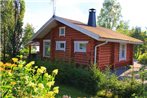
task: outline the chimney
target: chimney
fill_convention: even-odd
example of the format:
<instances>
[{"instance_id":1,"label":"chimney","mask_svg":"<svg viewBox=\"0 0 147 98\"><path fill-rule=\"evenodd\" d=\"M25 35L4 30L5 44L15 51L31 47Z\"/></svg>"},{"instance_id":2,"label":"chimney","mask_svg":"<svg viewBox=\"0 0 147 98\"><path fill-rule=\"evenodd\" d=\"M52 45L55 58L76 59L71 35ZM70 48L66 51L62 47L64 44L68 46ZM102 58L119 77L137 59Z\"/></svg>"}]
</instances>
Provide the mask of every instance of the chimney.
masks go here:
<instances>
[{"instance_id":1,"label":"chimney","mask_svg":"<svg viewBox=\"0 0 147 98\"><path fill-rule=\"evenodd\" d=\"M90 10L89 8L89 13L88 26L96 27L96 17L95 12L96 14L96 9L92 8Z\"/></svg>"}]
</instances>

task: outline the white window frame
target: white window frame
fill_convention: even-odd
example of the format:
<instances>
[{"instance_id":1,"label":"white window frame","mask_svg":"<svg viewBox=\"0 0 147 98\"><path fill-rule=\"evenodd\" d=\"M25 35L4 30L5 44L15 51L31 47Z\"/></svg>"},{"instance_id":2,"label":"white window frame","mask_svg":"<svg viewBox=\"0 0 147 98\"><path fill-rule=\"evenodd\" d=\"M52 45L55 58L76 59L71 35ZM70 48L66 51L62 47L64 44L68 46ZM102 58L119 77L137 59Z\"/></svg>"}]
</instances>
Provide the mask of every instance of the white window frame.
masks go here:
<instances>
[{"instance_id":1,"label":"white window frame","mask_svg":"<svg viewBox=\"0 0 147 98\"><path fill-rule=\"evenodd\" d=\"M59 36L65 36L65 27L59 27ZM64 34L61 33L61 29L64 29Z\"/></svg>"},{"instance_id":2,"label":"white window frame","mask_svg":"<svg viewBox=\"0 0 147 98\"><path fill-rule=\"evenodd\" d=\"M86 52L87 50L87 46L86 49L84 50L80 49L80 44L86 44L87 45L88 41L74 41L74 52Z\"/></svg>"},{"instance_id":3,"label":"white window frame","mask_svg":"<svg viewBox=\"0 0 147 98\"><path fill-rule=\"evenodd\" d=\"M119 50L119 61L124 60L126 60L127 50L127 45L124 43L120 43ZM125 48L124 53L124 57L122 57L121 53L122 55L122 46L123 44Z\"/></svg>"},{"instance_id":4,"label":"white window frame","mask_svg":"<svg viewBox=\"0 0 147 98\"><path fill-rule=\"evenodd\" d=\"M56 41L56 50L58 50L65 51L66 49L66 41ZM60 45L62 42L64 44L64 48L61 48Z\"/></svg>"},{"instance_id":5,"label":"white window frame","mask_svg":"<svg viewBox=\"0 0 147 98\"><path fill-rule=\"evenodd\" d=\"M46 56L45 51L45 42L50 42L50 49L51 47L51 40L43 40L43 57L49 57L51 56Z\"/></svg>"}]
</instances>

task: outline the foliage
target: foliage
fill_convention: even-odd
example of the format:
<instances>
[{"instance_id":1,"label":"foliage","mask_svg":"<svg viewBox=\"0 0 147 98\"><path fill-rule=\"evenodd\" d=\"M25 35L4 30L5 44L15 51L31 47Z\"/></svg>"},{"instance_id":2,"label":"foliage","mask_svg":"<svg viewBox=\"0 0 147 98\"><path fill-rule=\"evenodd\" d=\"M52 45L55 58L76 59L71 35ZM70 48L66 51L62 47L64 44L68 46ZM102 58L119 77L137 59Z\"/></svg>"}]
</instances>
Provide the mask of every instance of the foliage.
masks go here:
<instances>
[{"instance_id":1,"label":"foliage","mask_svg":"<svg viewBox=\"0 0 147 98\"><path fill-rule=\"evenodd\" d=\"M20 50L20 54L25 55L23 56L28 56L29 52L29 49L28 48L24 48Z\"/></svg>"},{"instance_id":2,"label":"foliage","mask_svg":"<svg viewBox=\"0 0 147 98\"><path fill-rule=\"evenodd\" d=\"M135 45L134 50L135 55L134 55L136 60L137 58L138 60L139 55L140 55L147 52L147 36L146 32L142 32L140 27L136 27L134 30L134 27L131 31L130 36L131 36L138 39L142 40L144 43L140 45Z\"/></svg>"},{"instance_id":3,"label":"foliage","mask_svg":"<svg viewBox=\"0 0 147 98\"><path fill-rule=\"evenodd\" d=\"M139 63L146 65L147 65L147 53L143 53L142 55L139 55L138 59Z\"/></svg>"},{"instance_id":4,"label":"foliage","mask_svg":"<svg viewBox=\"0 0 147 98\"><path fill-rule=\"evenodd\" d=\"M26 64L26 62L22 60L22 56L20 56L20 60L17 58L12 58L13 62L14 63L6 63L0 62L0 70L1 68L0 77L2 79L0 83L1 87L0 89L2 98L19 98L23 97L36 98L54 98L55 96L59 91L59 87L53 87L54 83L55 83L54 79L58 72L58 69L53 70L51 75L50 75L46 72L46 68L42 66L38 67L39 66L31 67L33 66L35 62L33 61L30 62Z\"/></svg>"},{"instance_id":5,"label":"foliage","mask_svg":"<svg viewBox=\"0 0 147 98\"><path fill-rule=\"evenodd\" d=\"M146 79L147 81L147 70L145 70L146 65L142 66L142 67L139 72L142 84L142 87L140 91L141 91L141 95L145 97L146 95L147 97L147 85L143 82L145 82Z\"/></svg>"},{"instance_id":6,"label":"foliage","mask_svg":"<svg viewBox=\"0 0 147 98\"><path fill-rule=\"evenodd\" d=\"M129 28L128 21L125 21L121 20L118 25L116 29L117 32L127 35L129 35L129 31L130 33Z\"/></svg>"},{"instance_id":7,"label":"foliage","mask_svg":"<svg viewBox=\"0 0 147 98\"><path fill-rule=\"evenodd\" d=\"M24 31L22 39L22 49L20 49L20 54L24 54L22 55L27 56L29 55L29 48L27 44L28 44L34 33L34 28L31 24L27 23L24 29ZM35 54L36 48L35 46L31 46L31 53L34 52Z\"/></svg>"},{"instance_id":8,"label":"foliage","mask_svg":"<svg viewBox=\"0 0 147 98\"><path fill-rule=\"evenodd\" d=\"M87 69L84 69L80 67L78 68L75 67L75 64L67 63L60 61L54 60L56 61L52 62L47 60L44 60L42 63L42 60L36 60L36 64L38 65L43 64L47 69L48 67L48 71L50 74L50 70L55 69L59 69L59 73L57 77L56 76L56 81L61 84L65 85L69 85L79 89L86 92L86 93L94 95L94 93L95 95L98 89L97 84L98 82L99 84L99 80L96 81L94 76L92 78L93 73ZM100 73L99 75L101 75Z\"/></svg>"},{"instance_id":9,"label":"foliage","mask_svg":"<svg viewBox=\"0 0 147 98\"><path fill-rule=\"evenodd\" d=\"M116 1L118 0L104 0L103 7L100 12L100 15L98 17L98 22L97 22L99 26L105 27L111 29L113 29L117 27L119 19L120 19L121 15L121 7L119 2Z\"/></svg>"},{"instance_id":10,"label":"foliage","mask_svg":"<svg viewBox=\"0 0 147 98\"><path fill-rule=\"evenodd\" d=\"M27 23L24 29L24 32L22 40L22 46L25 47L25 46L29 41L33 35L34 33L34 28L31 24Z\"/></svg>"},{"instance_id":11,"label":"foliage","mask_svg":"<svg viewBox=\"0 0 147 98\"><path fill-rule=\"evenodd\" d=\"M113 97L113 93L115 95L121 96L119 97L124 96L124 98L128 98L125 96L130 96L134 93L138 94L139 93L138 90L140 87L139 83L137 82L132 83L130 79L122 81L118 80L117 76L111 73L109 69L103 72L99 70L96 66L92 66L90 69L86 69L79 67L77 68L75 64L67 63L60 61L54 60L56 61L52 62L48 60L38 60L37 58L36 62L38 66L39 65L41 64L48 68L48 72L53 69L59 69L59 73L57 77L56 78L57 82L61 84L66 85L72 86L85 92L90 95L98 95L99 97L99 93L96 92L99 92L104 91L103 97L105 97L109 95L111 92Z\"/></svg>"},{"instance_id":12,"label":"foliage","mask_svg":"<svg viewBox=\"0 0 147 98\"><path fill-rule=\"evenodd\" d=\"M2 25L1 32L2 30L1 35L1 42L2 50L4 54L3 59L5 61L6 56L4 55L9 54L10 57L15 57L18 53L21 46L22 31L23 21L24 14L25 10L25 5L24 0L1 0L1 4L0 2L1 8L1 27Z\"/></svg>"},{"instance_id":13,"label":"foliage","mask_svg":"<svg viewBox=\"0 0 147 98\"><path fill-rule=\"evenodd\" d=\"M10 0L12 1L8 0L9 1L4 0L1 0L0 6L1 4L1 11L0 9L1 13L0 11L1 15L1 25L0 23L1 27L1 34L0 32L1 38L1 44L2 50L1 50L3 54L3 59L4 61L6 57L6 53L7 47L6 46L8 43L8 36L7 38L8 35L9 30L8 32L8 30L13 27L10 27L13 25L10 25L14 22L13 21L7 21L11 19L12 20L13 18L12 13L13 11L12 6L12 2L14 1Z\"/></svg>"},{"instance_id":14,"label":"foliage","mask_svg":"<svg viewBox=\"0 0 147 98\"><path fill-rule=\"evenodd\" d=\"M64 95L69 96L71 96L71 98L79 98L77 97L86 98L90 98L90 94L89 96L88 94L84 92L79 89L77 89L71 86L63 85L59 85L60 89L59 95L58 93L56 97L57 98L65 98L61 96L66 96ZM67 98L69 97L64 97Z\"/></svg>"}]
</instances>

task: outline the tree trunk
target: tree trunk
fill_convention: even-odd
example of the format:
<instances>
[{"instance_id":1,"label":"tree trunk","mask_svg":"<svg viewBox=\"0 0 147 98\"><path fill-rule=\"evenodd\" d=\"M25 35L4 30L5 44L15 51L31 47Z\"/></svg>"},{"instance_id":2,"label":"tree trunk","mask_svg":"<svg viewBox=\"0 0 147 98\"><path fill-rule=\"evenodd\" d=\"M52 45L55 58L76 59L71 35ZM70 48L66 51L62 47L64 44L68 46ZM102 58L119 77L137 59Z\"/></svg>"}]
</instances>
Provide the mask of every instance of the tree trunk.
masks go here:
<instances>
[{"instance_id":1,"label":"tree trunk","mask_svg":"<svg viewBox=\"0 0 147 98\"><path fill-rule=\"evenodd\" d=\"M4 36L3 49L3 62L7 61L6 60L6 50L5 47L6 49L5 45L6 47L5 43L6 39L5 37L6 31L4 26Z\"/></svg>"}]
</instances>

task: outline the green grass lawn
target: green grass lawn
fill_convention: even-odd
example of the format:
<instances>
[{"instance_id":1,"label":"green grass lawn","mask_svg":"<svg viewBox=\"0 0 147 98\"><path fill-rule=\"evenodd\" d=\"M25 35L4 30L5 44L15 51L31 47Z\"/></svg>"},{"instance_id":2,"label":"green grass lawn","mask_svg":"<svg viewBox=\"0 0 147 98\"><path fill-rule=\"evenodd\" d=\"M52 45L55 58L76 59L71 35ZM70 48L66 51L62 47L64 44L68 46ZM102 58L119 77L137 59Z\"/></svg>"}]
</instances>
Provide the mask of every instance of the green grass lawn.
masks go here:
<instances>
[{"instance_id":1,"label":"green grass lawn","mask_svg":"<svg viewBox=\"0 0 147 98\"><path fill-rule=\"evenodd\" d=\"M81 98L85 97L88 98L91 96L73 87L63 85L59 85L59 94L55 97L58 98L62 98L63 95L67 95L72 97L71 98L83 97Z\"/></svg>"},{"instance_id":2,"label":"green grass lawn","mask_svg":"<svg viewBox=\"0 0 147 98\"><path fill-rule=\"evenodd\" d=\"M97 96L94 96L87 94L84 92L76 88L70 86L62 85L58 85L59 87L59 94L55 96L57 97L55 98L62 98L64 94L65 95L71 96L71 98L104 98L104 93L105 95L104 91L100 91ZM111 98L111 93L110 95L108 94L106 98ZM100 96L102 97L97 97ZM116 98L118 98L117 96Z\"/></svg>"}]
</instances>

